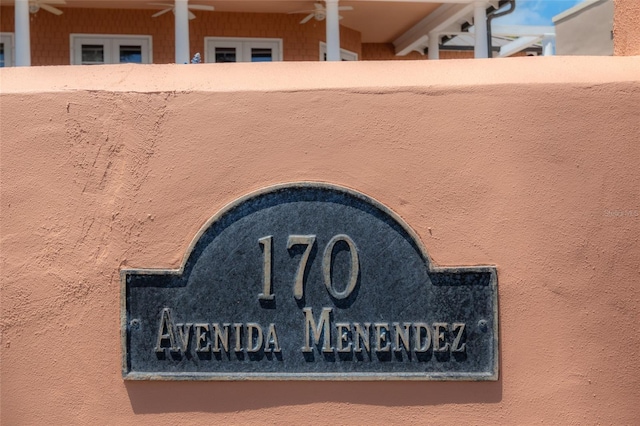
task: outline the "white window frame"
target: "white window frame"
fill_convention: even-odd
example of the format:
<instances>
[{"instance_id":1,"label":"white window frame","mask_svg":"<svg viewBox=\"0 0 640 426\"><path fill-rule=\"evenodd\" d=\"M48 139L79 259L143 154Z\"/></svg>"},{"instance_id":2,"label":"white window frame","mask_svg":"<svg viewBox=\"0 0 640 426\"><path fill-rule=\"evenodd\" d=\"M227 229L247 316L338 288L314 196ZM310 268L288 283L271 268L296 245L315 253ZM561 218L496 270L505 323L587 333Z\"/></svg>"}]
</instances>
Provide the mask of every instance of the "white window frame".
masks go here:
<instances>
[{"instance_id":1,"label":"white window frame","mask_svg":"<svg viewBox=\"0 0 640 426\"><path fill-rule=\"evenodd\" d=\"M14 33L0 32L0 41L4 46L4 67L13 67L15 63L15 46Z\"/></svg>"},{"instance_id":2,"label":"white window frame","mask_svg":"<svg viewBox=\"0 0 640 426\"><path fill-rule=\"evenodd\" d=\"M236 48L236 62L251 62L251 48L268 48L272 49L273 55L273 62L279 61L283 61L282 39L274 38L254 38L222 37L205 37L205 57L204 59L206 63L215 63L215 50L217 47L224 48Z\"/></svg>"},{"instance_id":3,"label":"white window frame","mask_svg":"<svg viewBox=\"0 0 640 426\"><path fill-rule=\"evenodd\" d=\"M137 45L141 46L142 60L142 64L153 64L153 57L152 36L148 35L131 35L109 34L86 34L72 33L70 36L70 63L73 65L82 65L82 45L87 44L104 45L105 59L104 64L119 64L119 54L120 46L125 45Z\"/></svg>"},{"instance_id":4,"label":"white window frame","mask_svg":"<svg viewBox=\"0 0 640 426\"><path fill-rule=\"evenodd\" d=\"M358 61L358 54L354 52L340 48L340 56L342 61ZM327 46L326 43L321 41L320 44L320 50L319 61L326 61Z\"/></svg>"}]
</instances>

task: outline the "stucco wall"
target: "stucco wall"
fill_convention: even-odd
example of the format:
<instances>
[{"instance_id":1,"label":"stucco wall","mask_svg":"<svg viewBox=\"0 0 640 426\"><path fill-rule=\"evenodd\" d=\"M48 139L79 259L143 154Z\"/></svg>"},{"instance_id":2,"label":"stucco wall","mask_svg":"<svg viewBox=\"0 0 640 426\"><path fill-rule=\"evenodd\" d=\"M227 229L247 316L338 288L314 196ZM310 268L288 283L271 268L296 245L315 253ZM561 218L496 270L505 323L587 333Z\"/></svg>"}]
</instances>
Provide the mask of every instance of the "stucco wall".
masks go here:
<instances>
[{"instance_id":1,"label":"stucco wall","mask_svg":"<svg viewBox=\"0 0 640 426\"><path fill-rule=\"evenodd\" d=\"M395 48L393 43L362 43L362 59L365 60L427 60L427 56L414 51L404 56L397 56L395 53Z\"/></svg>"},{"instance_id":2,"label":"stucco wall","mask_svg":"<svg viewBox=\"0 0 640 426\"><path fill-rule=\"evenodd\" d=\"M640 2L633 0L615 0L614 31L614 43L615 55L622 56L640 55Z\"/></svg>"},{"instance_id":3,"label":"stucco wall","mask_svg":"<svg viewBox=\"0 0 640 426\"><path fill-rule=\"evenodd\" d=\"M404 56L397 56L395 53L395 48L393 43L362 43L362 60L428 60L428 56L414 51ZM440 59L469 59L474 57L474 51L441 51L439 55Z\"/></svg>"},{"instance_id":4,"label":"stucco wall","mask_svg":"<svg viewBox=\"0 0 640 426\"><path fill-rule=\"evenodd\" d=\"M322 419L334 423L481 424L582 423L635 424L640 418L637 394L640 384L640 336L637 332L640 308L640 191L640 120L640 58L563 58L558 57L462 62L279 63L267 68L249 64L68 67L1 69L0 260L2 275L1 424L197 424L310 424ZM388 205L416 231L437 265L497 264L500 313L500 379L496 382L198 382L124 382L121 376L119 274L122 267L178 267L189 244L202 225L224 205L249 192L272 184L304 180L324 181L357 189Z\"/></svg>"}]
</instances>

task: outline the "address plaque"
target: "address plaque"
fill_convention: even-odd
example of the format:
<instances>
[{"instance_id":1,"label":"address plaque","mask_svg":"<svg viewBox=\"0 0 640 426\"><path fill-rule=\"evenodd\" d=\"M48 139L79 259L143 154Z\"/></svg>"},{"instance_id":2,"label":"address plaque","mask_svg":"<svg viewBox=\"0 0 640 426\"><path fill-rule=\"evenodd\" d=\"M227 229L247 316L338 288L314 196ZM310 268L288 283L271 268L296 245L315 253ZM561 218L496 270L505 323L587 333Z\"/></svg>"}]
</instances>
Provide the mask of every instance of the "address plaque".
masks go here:
<instances>
[{"instance_id":1,"label":"address plaque","mask_svg":"<svg viewBox=\"0 0 640 426\"><path fill-rule=\"evenodd\" d=\"M303 182L273 186L236 200L210 219L192 242L180 270L130 269L121 270L121 326L124 379L140 380L498 380L497 270L493 266L435 267L417 235L398 215L368 196L352 190L328 184Z\"/></svg>"}]
</instances>

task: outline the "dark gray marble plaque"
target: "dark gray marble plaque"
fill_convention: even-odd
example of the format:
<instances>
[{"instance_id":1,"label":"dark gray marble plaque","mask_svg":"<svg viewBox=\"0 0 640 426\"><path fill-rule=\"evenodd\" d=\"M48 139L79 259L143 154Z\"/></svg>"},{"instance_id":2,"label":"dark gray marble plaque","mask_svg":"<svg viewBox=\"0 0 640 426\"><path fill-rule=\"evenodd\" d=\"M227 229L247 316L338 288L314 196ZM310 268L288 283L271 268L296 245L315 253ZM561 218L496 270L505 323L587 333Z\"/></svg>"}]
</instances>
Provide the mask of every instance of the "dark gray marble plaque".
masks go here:
<instances>
[{"instance_id":1,"label":"dark gray marble plaque","mask_svg":"<svg viewBox=\"0 0 640 426\"><path fill-rule=\"evenodd\" d=\"M371 198L351 190L321 183L295 183L268 188L233 202L211 219L194 239L181 270L121 270L123 374L126 379L228 380L336 379L381 380L498 380L497 273L495 267L485 266L441 268L433 265L416 234L394 213Z\"/></svg>"}]
</instances>

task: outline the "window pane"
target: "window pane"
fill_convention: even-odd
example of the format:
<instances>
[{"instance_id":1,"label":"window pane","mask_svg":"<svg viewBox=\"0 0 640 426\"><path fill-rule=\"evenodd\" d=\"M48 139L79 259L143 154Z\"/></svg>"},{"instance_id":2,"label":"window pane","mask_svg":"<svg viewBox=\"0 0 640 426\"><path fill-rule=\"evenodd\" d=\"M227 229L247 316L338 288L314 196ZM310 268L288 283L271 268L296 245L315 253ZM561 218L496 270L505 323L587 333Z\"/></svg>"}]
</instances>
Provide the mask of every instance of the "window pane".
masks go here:
<instances>
[{"instance_id":1,"label":"window pane","mask_svg":"<svg viewBox=\"0 0 640 426\"><path fill-rule=\"evenodd\" d=\"M236 55L236 48L225 48L215 47L215 62L218 63L233 62L237 62Z\"/></svg>"},{"instance_id":2,"label":"window pane","mask_svg":"<svg viewBox=\"0 0 640 426\"><path fill-rule=\"evenodd\" d=\"M0 43L0 68L3 67L5 67L5 60L4 43Z\"/></svg>"},{"instance_id":3,"label":"window pane","mask_svg":"<svg viewBox=\"0 0 640 426\"><path fill-rule=\"evenodd\" d=\"M130 45L126 46L121 44L120 48L120 52L119 63L142 63L142 46L138 45Z\"/></svg>"},{"instance_id":4,"label":"window pane","mask_svg":"<svg viewBox=\"0 0 640 426\"><path fill-rule=\"evenodd\" d=\"M272 49L266 48L251 48L251 62L272 62Z\"/></svg>"},{"instance_id":5,"label":"window pane","mask_svg":"<svg viewBox=\"0 0 640 426\"><path fill-rule=\"evenodd\" d=\"M104 45L92 45L82 44L82 64L88 64L86 65L97 64L104 64Z\"/></svg>"}]
</instances>

